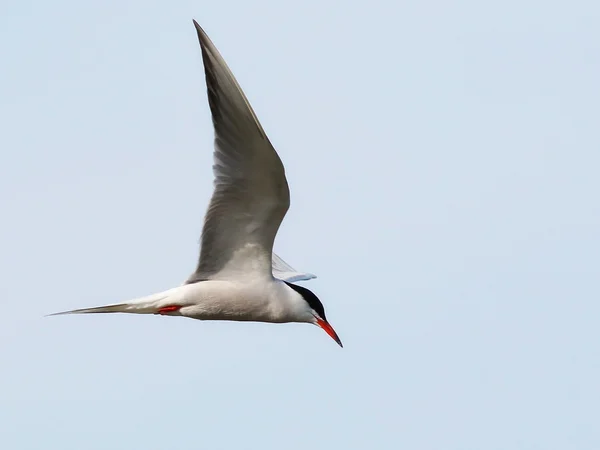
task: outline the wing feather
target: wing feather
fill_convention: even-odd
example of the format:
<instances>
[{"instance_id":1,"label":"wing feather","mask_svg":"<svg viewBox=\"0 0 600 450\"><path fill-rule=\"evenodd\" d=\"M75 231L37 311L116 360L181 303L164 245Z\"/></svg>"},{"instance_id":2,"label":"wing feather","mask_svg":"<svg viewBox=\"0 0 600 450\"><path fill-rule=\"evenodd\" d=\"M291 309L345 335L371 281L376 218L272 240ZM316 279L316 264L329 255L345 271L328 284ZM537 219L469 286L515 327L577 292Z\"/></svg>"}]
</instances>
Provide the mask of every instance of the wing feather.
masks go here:
<instances>
[{"instance_id":1,"label":"wing feather","mask_svg":"<svg viewBox=\"0 0 600 450\"><path fill-rule=\"evenodd\" d=\"M311 279L316 278L316 275L309 273L298 272L294 269L276 254L274 252L272 255L272 269L274 277L284 281L291 282L310 280Z\"/></svg>"},{"instance_id":2,"label":"wing feather","mask_svg":"<svg viewBox=\"0 0 600 450\"><path fill-rule=\"evenodd\" d=\"M289 207L289 190L283 165L235 78L220 54L201 27L194 21L202 51L207 87L208 97L215 133L214 164L214 191L205 217L201 240L201 249L197 269L187 282L194 282L203 279L226 278L233 275L256 273L271 274L272 266L272 248L277 231Z\"/></svg>"}]
</instances>

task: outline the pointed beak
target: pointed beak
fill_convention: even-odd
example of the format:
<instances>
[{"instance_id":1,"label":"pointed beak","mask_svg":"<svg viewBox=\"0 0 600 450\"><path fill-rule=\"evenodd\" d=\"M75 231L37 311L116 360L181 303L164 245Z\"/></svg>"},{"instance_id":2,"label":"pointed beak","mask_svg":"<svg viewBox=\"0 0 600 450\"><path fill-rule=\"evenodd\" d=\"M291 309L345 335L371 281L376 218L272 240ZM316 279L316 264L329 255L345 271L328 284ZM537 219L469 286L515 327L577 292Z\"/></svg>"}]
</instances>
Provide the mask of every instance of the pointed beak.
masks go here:
<instances>
[{"instance_id":1,"label":"pointed beak","mask_svg":"<svg viewBox=\"0 0 600 450\"><path fill-rule=\"evenodd\" d=\"M343 348L342 342L333 328L328 322L319 318L317 318L317 325L321 328L332 338L336 341L339 346Z\"/></svg>"}]
</instances>

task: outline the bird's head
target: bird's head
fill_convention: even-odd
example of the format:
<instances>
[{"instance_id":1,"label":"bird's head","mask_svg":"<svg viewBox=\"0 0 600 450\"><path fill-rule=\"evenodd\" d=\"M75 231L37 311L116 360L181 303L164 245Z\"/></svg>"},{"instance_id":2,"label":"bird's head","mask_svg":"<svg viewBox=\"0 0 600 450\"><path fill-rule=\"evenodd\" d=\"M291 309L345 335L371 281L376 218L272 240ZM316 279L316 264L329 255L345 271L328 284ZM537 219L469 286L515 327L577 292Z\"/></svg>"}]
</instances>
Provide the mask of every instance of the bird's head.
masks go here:
<instances>
[{"instance_id":1,"label":"bird's head","mask_svg":"<svg viewBox=\"0 0 600 450\"><path fill-rule=\"evenodd\" d=\"M316 295L311 291L305 287L286 282L286 284L302 297L307 306L307 310L311 315L307 314L306 321L318 326L324 330L329 336L335 340L340 347L343 347L342 342L333 328L327 321L323 305Z\"/></svg>"}]
</instances>

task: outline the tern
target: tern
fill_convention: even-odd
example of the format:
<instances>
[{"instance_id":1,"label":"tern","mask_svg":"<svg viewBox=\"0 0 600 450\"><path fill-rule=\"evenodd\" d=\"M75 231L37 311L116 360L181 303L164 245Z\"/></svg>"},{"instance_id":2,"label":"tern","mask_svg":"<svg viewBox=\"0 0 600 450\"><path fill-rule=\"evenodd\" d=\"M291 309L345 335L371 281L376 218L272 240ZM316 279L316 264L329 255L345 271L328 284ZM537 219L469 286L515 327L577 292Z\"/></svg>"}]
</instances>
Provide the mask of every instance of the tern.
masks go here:
<instances>
[{"instance_id":1,"label":"tern","mask_svg":"<svg viewBox=\"0 0 600 450\"><path fill-rule=\"evenodd\" d=\"M313 324L321 328L342 347L342 342L327 320L323 305L316 295L308 289L292 282L315 278L313 274L297 272L273 252L274 239L290 204L289 189L282 162L267 136L245 95L219 52L199 24L194 20L203 59L209 104L214 128L214 189L205 217L202 231L199 260L195 272L181 285L163 292L117 304L60 312L51 315L98 313L125 313L179 316L202 320L248 321L275 323L299 322Z\"/></svg>"}]
</instances>

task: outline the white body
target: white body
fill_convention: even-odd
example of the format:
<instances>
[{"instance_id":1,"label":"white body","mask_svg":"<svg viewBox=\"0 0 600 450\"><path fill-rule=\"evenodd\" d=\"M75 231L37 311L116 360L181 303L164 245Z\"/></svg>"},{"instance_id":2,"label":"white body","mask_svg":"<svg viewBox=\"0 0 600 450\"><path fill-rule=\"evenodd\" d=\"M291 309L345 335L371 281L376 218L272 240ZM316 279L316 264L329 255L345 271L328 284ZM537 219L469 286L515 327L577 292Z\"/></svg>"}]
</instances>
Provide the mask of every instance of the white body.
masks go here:
<instances>
[{"instance_id":1,"label":"white body","mask_svg":"<svg viewBox=\"0 0 600 450\"><path fill-rule=\"evenodd\" d=\"M162 308L172 305L182 306L177 310L160 314L167 315L182 316L200 320L254 321L278 323L304 321L310 323L314 323L314 317L306 308L306 303L302 297L282 281L274 278L264 280L253 278L246 280L231 281L223 280L211 280L179 286L160 293L118 304L101 307L109 310L99 311L94 308L72 311L79 313L106 312L121 312L143 314L155 314Z\"/></svg>"}]
</instances>

